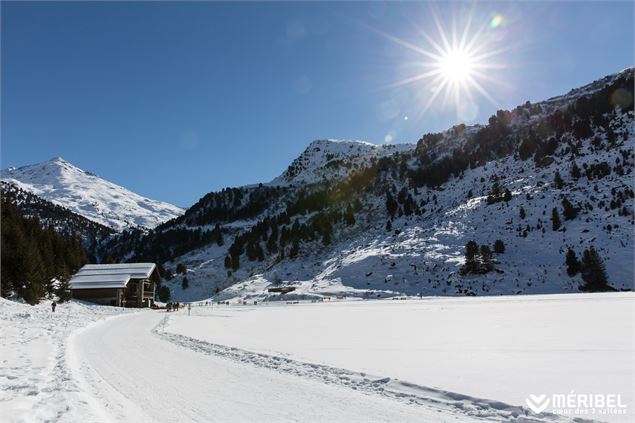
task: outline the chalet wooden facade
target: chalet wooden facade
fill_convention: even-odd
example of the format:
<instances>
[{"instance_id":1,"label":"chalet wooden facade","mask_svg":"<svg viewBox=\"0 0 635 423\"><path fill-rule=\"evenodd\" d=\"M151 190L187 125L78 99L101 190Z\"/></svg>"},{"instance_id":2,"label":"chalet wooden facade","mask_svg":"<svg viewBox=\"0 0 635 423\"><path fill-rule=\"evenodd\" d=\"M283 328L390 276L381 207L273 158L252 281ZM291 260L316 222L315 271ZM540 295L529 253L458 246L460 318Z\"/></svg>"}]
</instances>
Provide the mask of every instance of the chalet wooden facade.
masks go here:
<instances>
[{"instance_id":1,"label":"chalet wooden facade","mask_svg":"<svg viewBox=\"0 0 635 423\"><path fill-rule=\"evenodd\" d=\"M154 263L123 263L121 264L89 264L82 267L70 280L70 287L73 298L80 299L100 304L107 305L130 307L148 307L153 305L155 296L156 286L159 281L158 271Z\"/></svg>"}]
</instances>

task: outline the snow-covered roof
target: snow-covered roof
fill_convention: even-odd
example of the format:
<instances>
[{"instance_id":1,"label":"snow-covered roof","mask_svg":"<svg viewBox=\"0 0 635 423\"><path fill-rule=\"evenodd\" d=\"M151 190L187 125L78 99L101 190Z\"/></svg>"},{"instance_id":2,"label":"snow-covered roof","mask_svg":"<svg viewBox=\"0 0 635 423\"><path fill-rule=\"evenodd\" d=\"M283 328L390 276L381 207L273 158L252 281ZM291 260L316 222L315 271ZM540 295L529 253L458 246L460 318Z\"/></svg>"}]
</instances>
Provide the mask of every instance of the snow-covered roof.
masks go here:
<instances>
[{"instance_id":1,"label":"snow-covered roof","mask_svg":"<svg viewBox=\"0 0 635 423\"><path fill-rule=\"evenodd\" d=\"M82 267L73 277L69 283L71 289L87 289L110 288L125 288L130 279L142 279L149 278L157 266L153 263L125 263L121 264L88 264Z\"/></svg>"}]
</instances>

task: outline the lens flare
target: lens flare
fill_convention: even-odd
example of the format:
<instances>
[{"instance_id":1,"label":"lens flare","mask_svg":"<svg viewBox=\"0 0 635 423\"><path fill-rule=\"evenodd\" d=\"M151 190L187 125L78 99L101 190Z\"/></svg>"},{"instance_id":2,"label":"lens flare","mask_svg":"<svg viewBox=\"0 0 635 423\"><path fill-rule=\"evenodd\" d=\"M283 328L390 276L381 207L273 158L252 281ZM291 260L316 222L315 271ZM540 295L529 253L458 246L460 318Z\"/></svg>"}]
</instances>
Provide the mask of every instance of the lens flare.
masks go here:
<instances>
[{"instance_id":1,"label":"lens flare","mask_svg":"<svg viewBox=\"0 0 635 423\"><path fill-rule=\"evenodd\" d=\"M493 29L497 28L503 24L503 17L500 15L496 15L490 20L489 25L489 26L492 30Z\"/></svg>"},{"instance_id":2,"label":"lens flare","mask_svg":"<svg viewBox=\"0 0 635 423\"><path fill-rule=\"evenodd\" d=\"M462 24L462 30L458 30L455 17L450 24L443 24L432 11L433 24L438 33L436 37L432 37L419 27L418 31L423 37L423 41L408 41L380 31L376 32L393 42L410 50L423 59L412 63L403 63L417 69L418 73L399 80L388 87L394 87L409 84L426 83L420 93L426 93L427 100L419 113L419 118L441 97L441 109L453 104L458 119L469 120L476 119L477 108L475 95L482 96L496 107L500 106L485 87L485 82L500 85L506 85L493 72L506 67L496 59L511 47L496 48L493 34L500 31L487 31L487 28L497 28L504 24L503 16L498 14L491 18L484 19L479 26L473 25L474 17L470 12Z\"/></svg>"}]
</instances>

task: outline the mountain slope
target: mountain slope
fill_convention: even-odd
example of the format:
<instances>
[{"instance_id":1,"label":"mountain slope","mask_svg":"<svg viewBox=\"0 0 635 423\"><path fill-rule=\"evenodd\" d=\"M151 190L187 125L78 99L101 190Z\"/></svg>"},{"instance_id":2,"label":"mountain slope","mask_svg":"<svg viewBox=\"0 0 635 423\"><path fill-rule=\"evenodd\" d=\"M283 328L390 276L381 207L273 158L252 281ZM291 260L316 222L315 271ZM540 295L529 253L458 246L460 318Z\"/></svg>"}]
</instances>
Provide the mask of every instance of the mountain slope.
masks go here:
<instances>
[{"instance_id":1,"label":"mountain slope","mask_svg":"<svg viewBox=\"0 0 635 423\"><path fill-rule=\"evenodd\" d=\"M183 210L171 204L146 198L101 178L94 174L81 170L58 156L46 162L14 168L3 169L0 173L1 179L53 203L57 204L98 223L118 231L132 227L152 228L181 214Z\"/></svg>"},{"instance_id":2,"label":"mountain slope","mask_svg":"<svg viewBox=\"0 0 635 423\"><path fill-rule=\"evenodd\" d=\"M15 205L20 212L28 218L37 216L43 226L52 226L57 232L66 236L77 237L81 238L87 244L94 243L114 233L113 229L86 218L59 205L55 204L27 191L21 189L12 183L4 181L0 181L0 191L3 199Z\"/></svg>"},{"instance_id":3,"label":"mountain slope","mask_svg":"<svg viewBox=\"0 0 635 423\"><path fill-rule=\"evenodd\" d=\"M331 180L344 177L355 171L369 166L373 160L399 153L409 152L415 148L414 144L393 144L377 145L362 141L334 140L316 140L310 144L300 156L294 160L285 172L270 183L272 185L297 185L317 183L326 180Z\"/></svg>"},{"instance_id":4,"label":"mountain slope","mask_svg":"<svg viewBox=\"0 0 635 423\"><path fill-rule=\"evenodd\" d=\"M229 189L207 195L181 218L167 222L149 233L129 236L119 244L120 251L137 260L160 260L170 275L180 263L188 269L188 284L182 284L183 275L168 282L177 299L189 300L207 298L216 293L216 299L315 298L342 295L372 298L399 295L470 295L577 292L584 283L580 273L565 264L567 254L575 253L578 261L592 249L603 259L610 285L617 289L632 289L634 256L633 177L635 138L632 95L634 70L628 69L542 103L522 105L511 111L499 110L486 125L458 125L442 133L423 135L414 148L366 159L353 171L329 172L327 152L333 144L311 145L281 178L287 183L275 190L268 185ZM475 265L466 266L465 249L470 240L476 243ZM282 285L293 287L296 291L283 295L268 292L269 288ZM357 151L341 162L354 162Z\"/></svg>"}]
</instances>

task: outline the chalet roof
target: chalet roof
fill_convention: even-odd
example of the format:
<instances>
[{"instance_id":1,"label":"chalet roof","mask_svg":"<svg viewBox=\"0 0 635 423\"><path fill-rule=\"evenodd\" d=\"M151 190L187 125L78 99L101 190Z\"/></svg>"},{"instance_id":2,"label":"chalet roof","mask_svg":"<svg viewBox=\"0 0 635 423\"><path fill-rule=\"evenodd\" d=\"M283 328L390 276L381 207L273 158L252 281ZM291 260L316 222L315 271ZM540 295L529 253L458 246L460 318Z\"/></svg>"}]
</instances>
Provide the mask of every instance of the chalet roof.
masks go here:
<instances>
[{"instance_id":1,"label":"chalet roof","mask_svg":"<svg viewBox=\"0 0 635 423\"><path fill-rule=\"evenodd\" d=\"M130 279L140 279L149 278L157 266L153 263L124 263L120 264L88 264L82 267L71 279L69 283L71 289L88 289L111 288L125 288Z\"/></svg>"}]
</instances>

